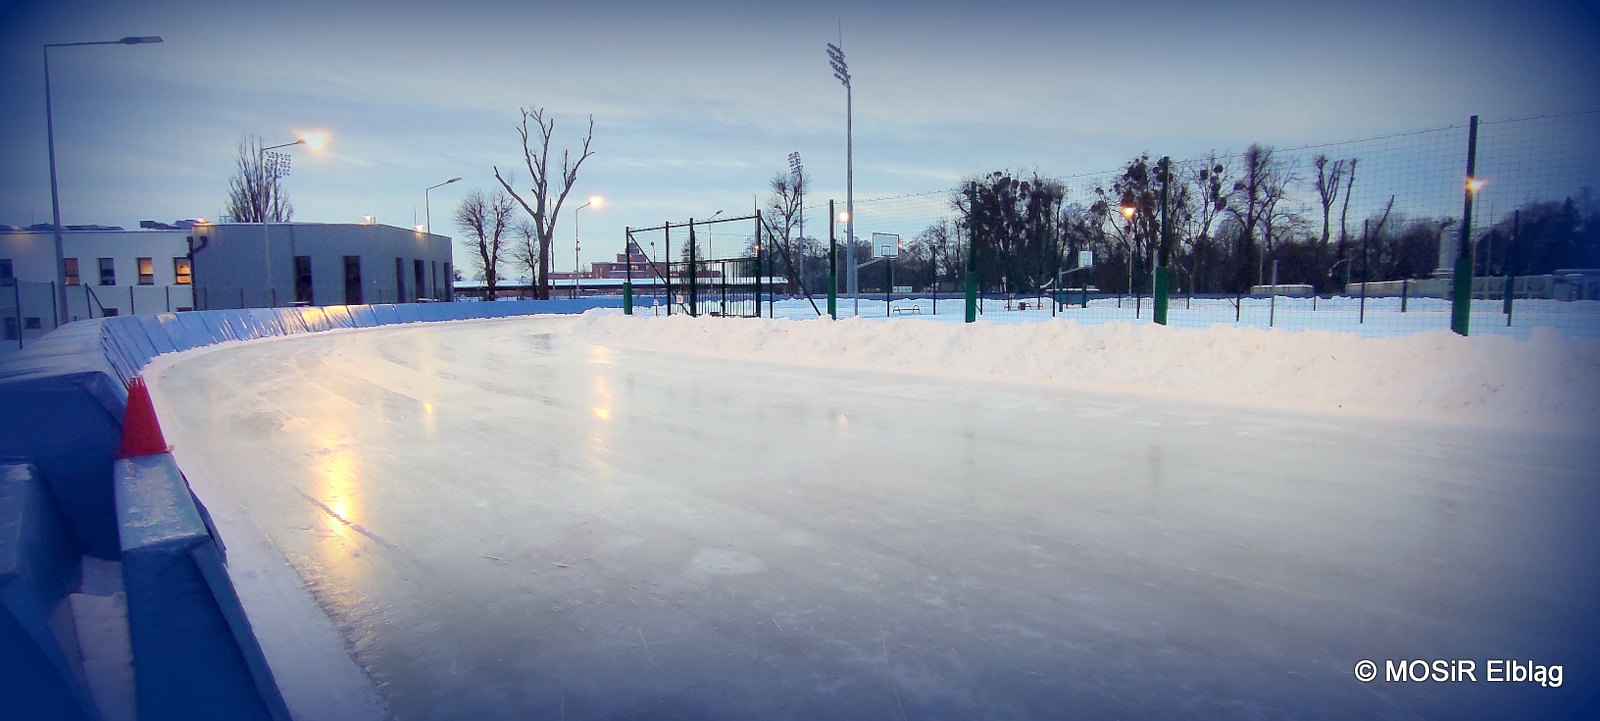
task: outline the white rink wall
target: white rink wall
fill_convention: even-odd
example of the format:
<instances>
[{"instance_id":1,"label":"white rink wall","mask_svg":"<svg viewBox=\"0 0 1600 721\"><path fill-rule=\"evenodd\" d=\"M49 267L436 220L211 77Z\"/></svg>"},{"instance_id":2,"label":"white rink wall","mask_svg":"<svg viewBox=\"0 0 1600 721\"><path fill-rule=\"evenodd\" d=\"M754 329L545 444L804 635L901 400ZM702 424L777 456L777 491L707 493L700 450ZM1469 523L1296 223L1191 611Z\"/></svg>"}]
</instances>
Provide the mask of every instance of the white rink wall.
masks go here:
<instances>
[{"instance_id":1,"label":"white rink wall","mask_svg":"<svg viewBox=\"0 0 1600 721\"><path fill-rule=\"evenodd\" d=\"M1591 432L1600 406L1600 339L1564 337L1553 329L1535 328L1527 341L1500 336L1461 337L1442 329L1399 337L1369 338L1338 331L1286 331L1222 325L1188 328L1125 323L1082 324L1062 319L1014 324L962 324L912 318L812 320L624 316L615 311L591 311L575 321L579 338L614 348L757 359L814 366L880 370L1253 405L1407 419Z\"/></svg>"}]
</instances>

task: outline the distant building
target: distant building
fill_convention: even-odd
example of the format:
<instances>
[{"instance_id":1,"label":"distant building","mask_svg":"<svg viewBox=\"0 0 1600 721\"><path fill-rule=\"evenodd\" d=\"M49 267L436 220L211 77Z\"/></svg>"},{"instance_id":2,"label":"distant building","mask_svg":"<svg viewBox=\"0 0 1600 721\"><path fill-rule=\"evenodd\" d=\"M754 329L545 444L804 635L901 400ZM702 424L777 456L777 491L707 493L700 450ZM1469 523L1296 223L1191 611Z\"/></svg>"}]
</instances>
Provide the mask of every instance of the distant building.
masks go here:
<instances>
[{"instance_id":1,"label":"distant building","mask_svg":"<svg viewBox=\"0 0 1600 721\"><path fill-rule=\"evenodd\" d=\"M373 223L357 224L285 223L255 224L226 223L222 224L197 224L191 229L196 309L312 305L316 306L452 300L452 246L450 237Z\"/></svg>"},{"instance_id":2,"label":"distant building","mask_svg":"<svg viewBox=\"0 0 1600 721\"><path fill-rule=\"evenodd\" d=\"M63 240L69 315L62 319L56 300L57 278L53 228L49 224L0 229L0 339L0 350L12 350L72 320L137 313L185 310L193 308L192 275L188 254L186 220L171 225L159 224L171 230L127 230L114 226L63 226Z\"/></svg>"}]
</instances>

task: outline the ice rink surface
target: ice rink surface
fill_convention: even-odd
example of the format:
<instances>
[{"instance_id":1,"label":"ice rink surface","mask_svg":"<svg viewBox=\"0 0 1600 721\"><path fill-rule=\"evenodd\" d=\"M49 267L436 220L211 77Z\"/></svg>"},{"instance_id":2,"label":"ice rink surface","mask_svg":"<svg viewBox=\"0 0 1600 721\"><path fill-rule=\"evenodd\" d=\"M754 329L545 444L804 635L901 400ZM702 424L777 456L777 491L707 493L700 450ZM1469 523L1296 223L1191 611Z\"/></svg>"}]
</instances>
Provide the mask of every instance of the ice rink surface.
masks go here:
<instances>
[{"instance_id":1,"label":"ice rink surface","mask_svg":"<svg viewBox=\"0 0 1600 721\"><path fill-rule=\"evenodd\" d=\"M565 318L531 318L319 334L218 350L175 363L156 380L169 403L163 415L286 555L399 719L514 718L626 719L1493 718L1581 717L1598 711L1600 452L1587 437L1341 417L1013 385L612 350L572 339ZM1383 682L1384 660L1475 659L1480 683ZM1563 686L1482 682L1487 659L1563 665ZM1361 683L1351 671L1361 658L1377 661L1379 680Z\"/></svg>"}]
</instances>

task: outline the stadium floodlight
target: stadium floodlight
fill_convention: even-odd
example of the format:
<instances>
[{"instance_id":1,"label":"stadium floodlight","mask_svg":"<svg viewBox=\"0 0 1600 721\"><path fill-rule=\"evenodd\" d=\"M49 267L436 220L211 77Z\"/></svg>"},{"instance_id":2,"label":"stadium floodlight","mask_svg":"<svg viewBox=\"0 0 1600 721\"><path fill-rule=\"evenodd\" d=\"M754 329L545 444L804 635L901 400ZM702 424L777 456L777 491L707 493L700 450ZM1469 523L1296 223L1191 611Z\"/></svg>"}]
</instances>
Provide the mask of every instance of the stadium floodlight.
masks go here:
<instances>
[{"instance_id":1,"label":"stadium floodlight","mask_svg":"<svg viewBox=\"0 0 1600 721\"><path fill-rule=\"evenodd\" d=\"M59 325L67 322L71 319L66 284L65 260L54 145L52 100L49 67L49 52L51 48L115 44L130 45L163 43L160 36L131 36L112 41L43 44L43 62L47 123L47 141L51 187L56 271L56 302L59 307L58 311Z\"/></svg>"},{"instance_id":2,"label":"stadium floodlight","mask_svg":"<svg viewBox=\"0 0 1600 721\"><path fill-rule=\"evenodd\" d=\"M797 274L803 279L805 275L805 262L804 205L803 195L804 187L803 165L798 151L790 152L789 161L791 172L795 178L795 186L798 234L800 239L801 250L798 254L798 266Z\"/></svg>"},{"instance_id":3,"label":"stadium floodlight","mask_svg":"<svg viewBox=\"0 0 1600 721\"><path fill-rule=\"evenodd\" d=\"M303 134L294 141L260 148L258 162L267 176L266 180L269 187L279 178L288 177L291 164L289 155L270 151L297 145L312 145ZM272 272L272 258L270 248L270 236L268 226L268 207L264 205L260 210L260 217L263 233L265 263L264 268L270 306L276 306L275 287ZM325 141L326 135L318 133L313 147L320 148ZM265 195L262 200L267 200Z\"/></svg>"},{"instance_id":4,"label":"stadium floodlight","mask_svg":"<svg viewBox=\"0 0 1600 721\"><path fill-rule=\"evenodd\" d=\"M854 257L855 237L853 232L853 120L851 76L841 47L842 37L839 45L827 44L829 60L835 78L841 82L847 91L847 149L846 246L847 268L849 268L848 289L852 299L856 297L858 286ZM859 312L859 299L856 298L856 311Z\"/></svg>"}]
</instances>

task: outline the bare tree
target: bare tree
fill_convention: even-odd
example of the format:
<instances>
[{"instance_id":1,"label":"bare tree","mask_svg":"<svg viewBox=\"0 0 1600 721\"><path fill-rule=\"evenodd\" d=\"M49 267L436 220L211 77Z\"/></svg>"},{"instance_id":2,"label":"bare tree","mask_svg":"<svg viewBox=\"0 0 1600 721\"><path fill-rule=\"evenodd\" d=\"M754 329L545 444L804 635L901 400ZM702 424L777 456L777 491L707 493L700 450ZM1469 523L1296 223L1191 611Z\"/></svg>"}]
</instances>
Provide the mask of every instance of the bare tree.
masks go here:
<instances>
[{"instance_id":1,"label":"bare tree","mask_svg":"<svg viewBox=\"0 0 1600 721\"><path fill-rule=\"evenodd\" d=\"M499 266L504 256L505 237L510 229L515 210L512 198L506 192L497 190L488 194L479 189L475 189L462 200L454 212L454 219L464 235L461 241L463 245L474 252L473 261L482 273L485 281L484 300L494 300L499 276Z\"/></svg>"},{"instance_id":2,"label":"bare tree","mask_svg":"<svg viewBox=\"0 0 1600 721\"><path fill-rule=\"evenodd\" d=\"M1271 147L1252 143L1241 156L1240 178L1235 181L1226 211L1234 218L1241 230L1236 279L1236 293L1241 294L1249 289L1248 267L1254 259L1258 264L1257 285L1262 271L1262 255L1256 252L1257 231L1270 223L1277 203L1281 201L1292 175L1282 168ZM1267 244L1271 243L1269 230Z\"/></svg>"},{"instance_id":3,"label":"bare tree","mask_svg":"<svg viewBox=\"0 0 1600 721\"><path fill-rule=\"evenodd\" d=\"M1341 186L1352 161L1344 159L1330 160L1326 155L1318 154L1312 161L1317 174L1315 185L1322 211L1323 221L1320 243L1320 250L1325 250L1330 240L1331 232L1331 208L1338 200L1343 190Z\"/></svg>"},{"instance_id":4,"label":"bare tree","mask_svg":"<svg viewBox=\"0 0 1600 721\"><path fill-rule=\"evenodd\" d=\"M769 227L773 228L781 238L782 246L786 255L791 259L795 258L792 242L798 220L805 191L809 189L809 180L791 173L776 173L769 181L770 192L763 213ZM790 278L789 293L797 292L798 278Z\"/></svg>"},{"instance_id":5,"label":"bare tree","mask_svg":"<svg viewBox=\"0 0 1600 721\"><path fill-rule=\"evenodd\" d=\"M1188 180L1194 191L1191 196L1194 207L1190 215L1188 238L1191 250L1190 281L1190 294L1194 292L1203 256L1208 252L1213 229L1228 206L1228 199L1234 178L1225 160L1212 151L1196 166L1192 167Z\"/></svg>"},{"instance_id":6,"label":"bare tree","mask_svg":"<svg viewBox=\"0 0 1600 721\"><path fill-rule=\"evenodd\" d=\"M494 168L495 177L532 219L537 242L538 270L535 276L537 298L546 299L550 297L549 279L550 249L560 211L576 179L581 164L593 154L590 150L594 126L592 114L579 152L575 161L569 149L562 149L560 174L552 181L549 171L550 145L555 125L554 118L546 120L543 108L531 110L521 108L522 121L518 131L522 144L525 164L531 176L530 196L532 203L515 189L511 181L501 175L498 166ZM537 127L536 135L530 134L528 122L531 118Z\"/></svg>"},{"instance_id":7,"label":"bare tree","mask_svg":"<svg viewBox=\"0 0 1600 721\"><path fill-rule=\"evenodd\" d=\"M530 280L538 277L537 272L539 267L538 236L536 228L529 218L519 218L514 222L512 229L516 242L512 245L509 251L510 260L518 267L526 271L527 276Z\"/></svg>"},{"instance_id":8,"label":"bare tree","mask_svg":"<svg viewBox=\"0 0 1600 721\"><path fill-rule=\"evenodd\" d=\"M1350 264L1346 258L1348 233L1347 218L1357 166L1358 159L1351 158L1349 163L1345 186L1343 202L1341 213L1341 228L1338 246L1338 254L1340 261L1345 263L1345 272L1344 285L1340 286L1341 291L1349 284Z\"/></svg>"},{"instance_id":9,"label":"bare tree","mask_svg":"<svg viewBox=\"0 0 1600 721\"><path fill-rule=\"evenodd\" d=\"M1290 198L1289 188L1299 180L1293 161L1273 156L1268 160L1263 188L1262 225L1263 253L1258 256L1257 284L1265 284L1266 259L1274 257L1277 242L1281 237L1292 236L1295 231L1304 227L1303 218L1285 202Z\"/></svg>"},{"instance_id":10,"label":"bare tree","mask_svg":"<svg viewBox=\"0 0 1600 721\"><path fill-rule=\"evenodd\" d=\"M261 138L254 136L245 136L239 143L235 174L229 179L227 213L235 223L287 222L292 218L293 210L282 187L279 168L268 163Z\"/></svg>"}]
</instances>

